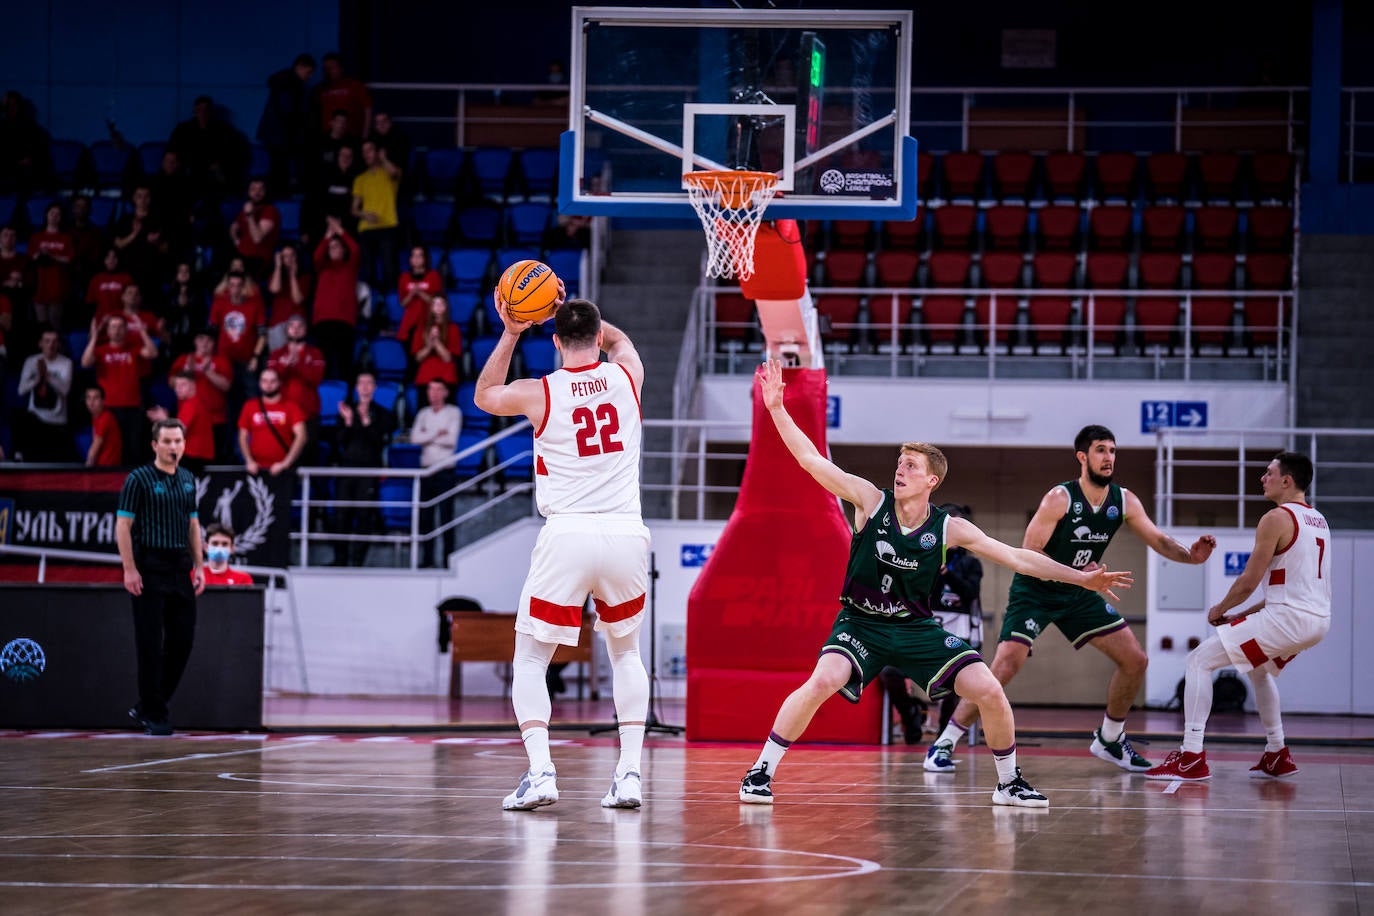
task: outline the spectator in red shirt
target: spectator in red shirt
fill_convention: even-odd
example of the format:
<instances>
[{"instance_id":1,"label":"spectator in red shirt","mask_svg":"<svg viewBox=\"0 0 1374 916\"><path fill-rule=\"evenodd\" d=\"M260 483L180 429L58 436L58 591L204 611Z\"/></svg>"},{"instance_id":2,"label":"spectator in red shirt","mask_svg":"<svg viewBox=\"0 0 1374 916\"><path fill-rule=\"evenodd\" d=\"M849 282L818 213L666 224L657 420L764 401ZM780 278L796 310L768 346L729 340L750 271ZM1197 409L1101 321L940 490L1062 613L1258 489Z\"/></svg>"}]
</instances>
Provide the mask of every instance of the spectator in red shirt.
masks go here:
<instances>
[{"instance_id":1,"label":"spectator in red shirt","mask_svg":"<svg viewBox=\"0 0 1374 916\"><path fill-rule=\"evenodd\" d=\"M163 338L163 321L152 312L145 309L143 300L141 287L136 283L130 283L124 289L121 295L122 310L119 314L124 318L127 333L131 340L141 346L143 340L151 342L154 348L154 354L152 358L156 358L158 344ZM148 367L144 365L145 374Z\"/></svg>"},{"instance_id":2,"label":"spectator in red shirt","mask_svg":"<svg viewBox=\"0 0 1374 916\"><path fill-rule=\"evenodd\" d=\"M294 466L307 442L306 419L299 407L283 398L280 378L275 369L266 368L258 375L259 396L246 402L238 420L240 452L244 455L247 472L256 476L265 470L272 478L279 478Z\"/></svg>"},{"instance_id":3,"label":"spectator in red shirt","mask_svg":"<svg viewBox=\"0 0 1374 916\"><path fill-rule=\"evenodd\" d=\"M330 52L322 57L323 81L313 92L312 106L317 113L321 131L328 131L333 113L342 109L347 115L346 136L359 138L365 135L372 120L372 99L365 85L358 81L346 76L338 53Z\"/></svg>"},{"instance_id":4,"label":"spectator in red shirt","mask_svg":"<svg viewBox=\"0 0 1374 916\"><path fill-rule=\"evenodd\" d=\"M107 250L104 257L104 270L94 275L89 282L86 293L86 302L93 307L93 317L98 320L110 315L122 311L122 295L125 287L133 282L132 276L121 269L121 257L118 249L112 247Z\"/></svg>"},{"instance_id":5,"label":"spectator in red shirt","mask_svg":"<svg viewBox=\"0 0 1374 916\"><path fill-rule=\"evenodd\" d=\"M298 314L291 317L287 324L287 344L271 353L267 366L276 370L282 383L283 397L300 407L308 420L317 424L321 405L317 388L324 378L325 360L322 351L306 342L307 328L305 318ZM314 429L308 429L314 438L318 436Z\"/></svg>"},{"instance_id":6,"label":"spectator in red shirt","mask_svg":"<svg viewBox=\"0 0 1374 916\"><path fill-rule=\"evenodd\" d=\"M151 340L143 338L140 346L128 334L126 321L122 314L109 316L101 322L92 321L89 341L81 359L82 368L94 368L96 380L102 390L103 402L119 424L124 452L124 464L140 464L143 456L137 444L149 442L147 425L143 417L140 379L143 373L143 362L155 358L157 350ZM103 332L108 334L108 343L98 343Z\"/></svg>"},{"instance_id":7,"label":"spectator in red shirt","mask_svg":"<svg viewBox=\"0 0 1374 916\"><path fill-rule=\"evenodd\" d=\"M105 408L104 391L99 384L88 386L85 395L85 403L92 420L92 443L83 459L87 467L118 467L122 461L122 434L119 425L112 414Z\"/></svg>"},{"instance_id":8,"label":"spectator in red shirt","mask_svg":"<svg viewBox=\"0 0 1374 916\"><path fill-rule=\"evenodd\" d=\"M248 198L229 230L230 237L245 262L248 271L260 282L265 278L268 268L272 261L281 229L281 217L276 207L267 201L267 187L265 178L255 176L248 185Z\"/></svg>"},{"instance_id":9,"label":"spectator in red shirt","mask_svg":"<svg viewBox=\"0 0 1374 916\"><path fill-rule=\"evenodd\" d=\"M403 342L411 340L416 327L424 322L434 298L442 294L443 286L441 277L429 264L428 252L424 246L412 247L409 258L409 271L401 275L398 286L398 298L404 312L396 333L397 338Z\"/></svg>"},{"instance_id":10,"label":"spectator in red shirt","mask_svg":"<svg viewBox=\"0 0 1374 916\"><path fill-rule=\"evenodd\" d=\"M268 321L269 350L277 350L286 343L287 323L293 315L305 315L307 311L307 301L313 288L312 275L301 272L298 250L294 244L288 243L275 253L273 270L268 283L268 289L271 299Z\"/></svg>"},{"instance_id":11,"label":"spectator in red shirt","mask_svg":"<svg viewBox=\"0 0 1374 916\"><path fill-rule=\"evenodd\" d=\"M215 339L213 330L203 329L195 334L193 352L181 356L173 363L172 374L191 372L196 380L196 394L209 418L216 447L216 460L220 463L228 463L231 449L225 430L228 418L226 396L232 385L233 369L228 359L215 354Z\"/></svg>"},{"instance_id":12,"label":"spectator in red shirt","mask_svg":"<svg viewBox=\"0 0 1374 916\"><path fill-rule=\"evenodd\" d=\"M64 307L70 294L72 263L76 252L72 237L62 230L63 209L61 204L54 202L45 209L44 229L31 235L27 253L36 266L36 279L33 300L34 314L38 322L61 328Z\"/></svg>"},{"instance_id":13,"label":"spectator in red shirt","mask_svg":"<svg viewBox=\"0 0 1374 916\"><path fill-rule=\"evenodd\" d=\"M443 297L433 297L425 325L416 328L413 333L411 349L417 366L414 383L423 392L431 380L443 380L451 391L458 383L458 360L461 355L461 335L456 325L451 322L448 303Z\"/></svg>"},{"instance_id":14,"label":"spectator in red shirt","mask_svg":"<svg viewBox=\"0 0 1374 916\"><path fill-rule=\"evenodd\" d=\"M184 426L185 445L181 465L198 478L204 475L205 467L214 461L216 453L214 431L208 412L197 395L196 375L192 372L183 372L173 375L173 383L178 401L176 417ZM169 415L164 407L159 405L147 410L147 418L153 422L169 419Z\"/></svg>"},{"instance_id":15,"label":"spectator in red shirt","mask_svg":"<svg viewBox=\"0 0 1374 916\"><path fill-rule=\"evenodd\" d=\"M232 272L227 278L224 292L215 294L211 307L210 324L219 329L218 352L229 359L236 368L251 368L266 347L264 306L260 296L248 294L246 275Z\"/></svg>"},{"instance_id":16,"label":"spectator in red shirt","mask_svg":"<svg viewBox=\"0 0 1374 916\"><path fill-rule=\"evenodd\" d=\"M314 305L314 327L316 338L326 358L329 378L346 378L351 376L356 324L358 320L358 304L357 291L360 262L358 245L343 229L337 218L327 218L326 234L315 250L316 290Z\"/></svg>"},{"instance_id":17,"label":"spectator in red shirt","mask_svg":"<svg viewBox=\"0 0 1374 916\"><path fill-rule=\"evenodd\" d=\"M206 585L253 585L254 581L251 575L246 572L230 568L229 561L233 552L235 533L228 526L218 523L211 523L204 528L205 540L206 562L204 570L204 580Z\"/></svg>"}]
</instances>

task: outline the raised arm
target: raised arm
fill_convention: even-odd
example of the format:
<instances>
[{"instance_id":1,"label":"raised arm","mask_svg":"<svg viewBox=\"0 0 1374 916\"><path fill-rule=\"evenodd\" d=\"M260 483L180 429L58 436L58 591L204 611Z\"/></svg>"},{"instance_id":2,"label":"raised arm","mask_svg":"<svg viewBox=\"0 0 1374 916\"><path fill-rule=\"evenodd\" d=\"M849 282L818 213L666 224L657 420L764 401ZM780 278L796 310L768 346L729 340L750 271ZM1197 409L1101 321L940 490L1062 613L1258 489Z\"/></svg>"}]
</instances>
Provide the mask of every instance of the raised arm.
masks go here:
<instances>
[{"instance_id":1,"label":"raised arm","mask_svg":"<svg viewBox=\"0 0 1374 916\"><path fill-rule=\"evenodd\" d=\"M784 443L802 468L828 491L857 507L865 520L878 508L882 500L882 491L869 481L844 471L820 453L809 437L798 427L785 408L781 361L769 359L758 371L763 401Z\"/></svg>"},{"instance_id":2,"label":"raised arm","mask_svg":"<svg viewBox=\"0 0 1374 916\"><path fill-rule=\"evenodd\" d=\"M640 357L633 343L623 331L603 320L602 325L602 347L609 361L622 365L630 375L637 393L642 392L644 377L644 368Z\"/></svg>"},{"instance_id":3,"label":"raised arm","mask_svg":"<svg viewBox=\"0 0 1374 916\"><path fill-rule=\"evenodd\" d=\"M1155 526L1138 497L1127 489L1124 493L1125 508L1125 522L1147 546L1166 558L1176 563L1200 564L1206 562L1216 545L1216 539L1210 535L1203 535L1188 548Z\"/></svg>"},{"instance_id":4,"label":"raised arm","mask_svg":"<svg viewBox=\"0 0 1374 916\"><path fill-rule=\"evenodd\" d=\"M967 519L949 518L946 530L946 542L948 546L963 547L980 557L1020 573L1042 579L1067 583L1109 595L1115 599L1113 588L1129 588L1133 580L1130 572L1123 571L1109 572L1104 565L1081 571L1056 562L1045 555L1033 549L1012 547L988 536Z\"/></svg>"},{"instance_id":5,"label":"raised arm","mask_svg":"<svg viewBox=\"0 0 1374 916\"><path fill-rule=\"evenodd\" d=\"M500 416L525 415L537 430L542 426L545 415L543 382L532 379L522 379L506 384L510 362L515 346L524 330L533 325L528 321L519 321L510 316L507 305L497 289L493 294L495 298L495 306L504 326L503 332L477 379L474 400L476 406L490 414Z\"/></svg>"}]
</instances>

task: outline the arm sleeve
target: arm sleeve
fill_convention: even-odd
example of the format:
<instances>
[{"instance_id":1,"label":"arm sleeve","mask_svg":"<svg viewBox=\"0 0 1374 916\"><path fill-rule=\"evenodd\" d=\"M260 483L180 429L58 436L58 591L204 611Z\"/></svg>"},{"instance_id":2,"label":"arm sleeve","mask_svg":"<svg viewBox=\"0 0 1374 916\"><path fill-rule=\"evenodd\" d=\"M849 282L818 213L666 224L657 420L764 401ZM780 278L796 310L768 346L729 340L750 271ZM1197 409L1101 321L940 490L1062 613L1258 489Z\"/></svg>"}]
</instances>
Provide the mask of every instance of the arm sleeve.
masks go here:
<instances>
[{"instance_id":1,"label":"arm sleeve","mask_svg":"<svg viewBox=\"0 0 1374 916\"><path fill-rule=\"evenodd\" d=\"M119 498L117 510L117 516L132 518L137 517L142 506L142 491L137 482L134 475L130 474L126 479Z\"/></svg>"}]
</instances>

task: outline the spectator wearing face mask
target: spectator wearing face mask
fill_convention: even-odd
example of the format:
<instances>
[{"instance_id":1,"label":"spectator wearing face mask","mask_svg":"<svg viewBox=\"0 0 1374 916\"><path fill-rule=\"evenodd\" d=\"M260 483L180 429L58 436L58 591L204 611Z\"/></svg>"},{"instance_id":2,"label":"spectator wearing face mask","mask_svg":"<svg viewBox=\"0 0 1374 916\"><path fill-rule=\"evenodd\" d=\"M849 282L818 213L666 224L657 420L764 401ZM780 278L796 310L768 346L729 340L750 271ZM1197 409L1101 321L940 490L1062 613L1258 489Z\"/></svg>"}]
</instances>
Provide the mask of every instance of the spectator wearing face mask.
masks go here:
<instances>
[{"instance_id":1,"label":"spectator wearing face mask","mask_svg":"<svg viewBox=\"0 0 1374 916\"><path fill-rule=\"evenodd\" d=\"M206 585L224 585L228 586L251 585L255 583L251 575L243 571L230 568L229 561L233 552L235 532L225 524L213 523L205 527L206 562L204 570Z\"/></svg>"}]
</instances>

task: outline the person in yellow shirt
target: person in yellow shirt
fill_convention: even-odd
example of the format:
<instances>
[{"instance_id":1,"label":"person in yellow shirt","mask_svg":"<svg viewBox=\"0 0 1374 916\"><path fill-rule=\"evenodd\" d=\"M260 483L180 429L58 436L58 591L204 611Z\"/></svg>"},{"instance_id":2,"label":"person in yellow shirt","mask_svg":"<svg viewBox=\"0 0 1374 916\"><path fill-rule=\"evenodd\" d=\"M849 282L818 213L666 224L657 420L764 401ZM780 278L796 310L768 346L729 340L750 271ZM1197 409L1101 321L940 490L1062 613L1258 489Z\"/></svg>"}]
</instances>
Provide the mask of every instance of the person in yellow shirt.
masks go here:
<instances>
[{"instance_id":1,"label":"person in yellow shirt","mask_svg":"<svg viewBox=\"0 0 1374 916\"><path fill-rule=\"evenodd\" d=\"M358 239L362 254L362 279L381 290L390 290L396 286L399 235L397 199L403 169L390 161L385 150L372 140L364 140L361 149L365 170L354 179L352 211L358 222Z\"/></svg>"}]
</instances>

